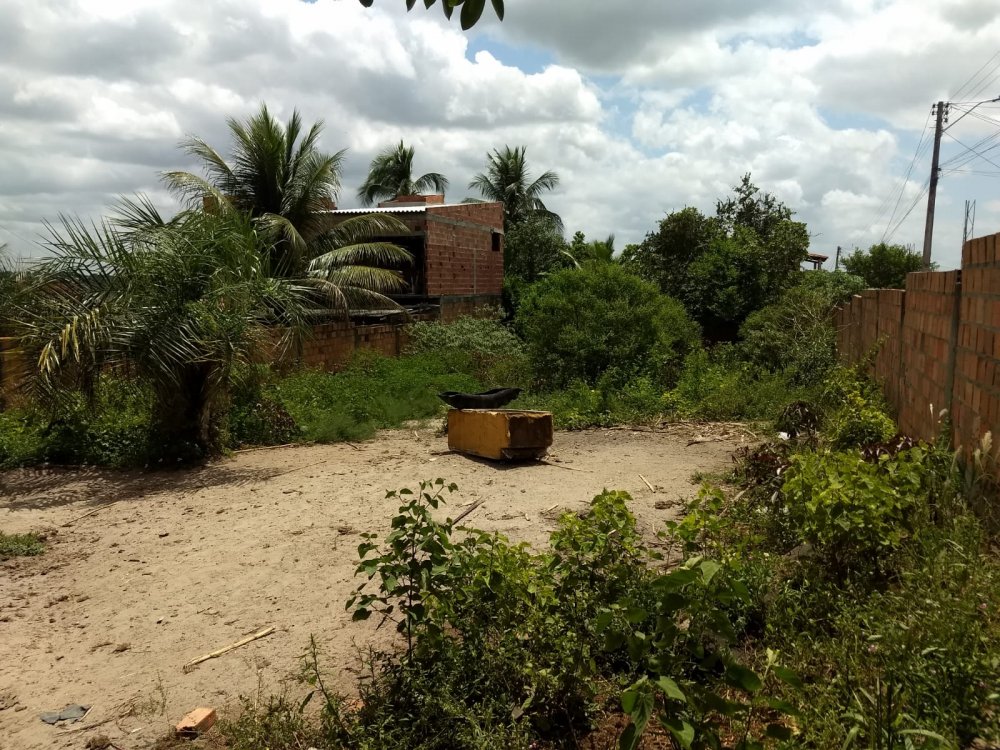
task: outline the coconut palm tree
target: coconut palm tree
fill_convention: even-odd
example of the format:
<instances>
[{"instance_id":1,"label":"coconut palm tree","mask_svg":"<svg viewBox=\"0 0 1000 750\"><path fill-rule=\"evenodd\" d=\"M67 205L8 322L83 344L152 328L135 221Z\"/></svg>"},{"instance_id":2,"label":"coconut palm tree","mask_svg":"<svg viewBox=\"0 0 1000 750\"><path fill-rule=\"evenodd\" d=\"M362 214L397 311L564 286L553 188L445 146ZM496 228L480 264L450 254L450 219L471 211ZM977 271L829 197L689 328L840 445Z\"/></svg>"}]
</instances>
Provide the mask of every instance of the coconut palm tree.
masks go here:
<instances>
[{"instance_id":1,"label":"coconut palm tree","mask_svg":"<svg viewBox=\"0 0 1000 750\"><path fill-rule=\"evenodd\" d=\"M363 205L369 206L380 200L386 200L405 195L417 195L429 192L444 193L450 184L445 176L439 173L431 172L414 179L413 174L414 146L407 147L401 140L398 145L389 147L380 152L371 162L368 175L357 194Z\"/></svg>"},{"instance_id":2,"label":"coconut palm tree","mask_svg":"<svg viewBox=\"0 0 1000 750\"><path fill-rule=\"evenodd\" d=\"M44 244L50 256L39 268L34 298L20 316L18 333L25 347L37 358L38 368L32 383L37 395L53 399L73 390L90 391L103 372L128 372L149 385L154 395L154 427L168 449L186 446L196 457L220 451L232 371L238 363L256 361L294 343L306 332L311 310L326 283L319 279L300 281L278 277L272 271L267 247L275 239L264 234L255 220L238 212L217 213L191 210L165 221L146 199L125 201L117 215L93 227L73 218L63 218Z\"/></svg>"},{"instance_id":3,"label":"coconut palm tree","mask_svg":"<svg viewBox=\"0 0 1000 750\"><path fill-rule=\"evenodd\" d=\"M505 146L502 150L496 148L488 157L486 173L477 174L468 186L472 189L478 190L485 200L504 202L505 228L523 221L529 217L548 217L561 232L562 222L558 215L548 210L541 198L542 193L555 189L559 184L559 177L554 171L546 171L534 180L530 177L525 157L526 146L515 147Z\"/></svg>"},{"instance_id":4,"label":"coconut palm tree","mask_svg":"<svg viewBox=\"0 0 1000 750\"><path fill-rule=\"evenodd\" d=\"M325 277L328 283L344 282L343 294L333 296L339 303L360 302L367 299L382 306L393 305L384 295L405 288L402 276L396 269L411 262L412 256L400 246L374 239L381 236L405 234L408 230L402 222L386 214L356 216L332 228L325 212L334 206L339 190L344 150L331 155L320 152L317 145L324 125L319 121L306 130L297 110L284 125L277 121L263 103L258 112L244 120L226 120L234 143L228 160L201 138L192 137L181 143L183 149L201 162L205 177L184 171L168 171L163 177L169 188L185 200L189 208L211 207L217 214L233 211L249 216L272 242L265 250L270 256L269 270L283 278Z\"/></svg>"}]
</instances>

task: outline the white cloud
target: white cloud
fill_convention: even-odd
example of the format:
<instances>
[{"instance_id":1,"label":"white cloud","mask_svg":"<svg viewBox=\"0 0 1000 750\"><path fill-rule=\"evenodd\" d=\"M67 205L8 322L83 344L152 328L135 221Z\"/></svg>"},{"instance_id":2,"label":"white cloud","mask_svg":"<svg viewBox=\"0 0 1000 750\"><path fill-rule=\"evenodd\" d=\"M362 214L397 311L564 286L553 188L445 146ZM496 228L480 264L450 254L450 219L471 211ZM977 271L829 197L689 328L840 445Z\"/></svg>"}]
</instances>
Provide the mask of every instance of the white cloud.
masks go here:
<instances>
[{"instance_id":1,"label":"white cloud","mask_svg":"<svg viewBox=\"0 0 1000 750\"><path fill-rule=\"evenodd\" d=\"M598 237L615 231L620 244L639 240L666 212L691 204L707 210L747 171L807 220L818 251L879 240L895 203L880 222L872 222L905 171L931 102L954 92L995 49L1000 13L989 0L822 0L806 9L794 0L714 0L684 4L637 0L626 4L592 0L510 0L504 24L487 19L470 37L442 21L439 9L403 14L401 0L382 0L366 11L354 0L222 0L140 0L128 4L101 0L7 0L0 30L0 239L25 252L43 220L67 211L95 217L117 194L143 191L168 204L156 175L164 169L190 166L175 145L185 134L197 134L221 148L227 145L226 116L243 117L264 101L282 118L298 107L306 120L325 119L325 149L350 148L341 202L348 206L374 152L402 137L417 147L417 169L445 172L458 199L492 147L525 143L533 167L559 171L563 184L549 202L569 227ZM979 231L999 230L995 178L948 175L942 180L937 251L946 265L957 261L964 198L980 196ZM914 207L893 239L919 242L923 211L917 197L926 175L922 162L899 202L897 217ZM990 124L969 116L951 132L969 144L992 132ZM965 93L1000 94L1000 82L985 77ZM527 54L550 62L518 69L521 44L535 45ZM946 143L945 158L961 149Z\"/></svg>"}]
</instances>

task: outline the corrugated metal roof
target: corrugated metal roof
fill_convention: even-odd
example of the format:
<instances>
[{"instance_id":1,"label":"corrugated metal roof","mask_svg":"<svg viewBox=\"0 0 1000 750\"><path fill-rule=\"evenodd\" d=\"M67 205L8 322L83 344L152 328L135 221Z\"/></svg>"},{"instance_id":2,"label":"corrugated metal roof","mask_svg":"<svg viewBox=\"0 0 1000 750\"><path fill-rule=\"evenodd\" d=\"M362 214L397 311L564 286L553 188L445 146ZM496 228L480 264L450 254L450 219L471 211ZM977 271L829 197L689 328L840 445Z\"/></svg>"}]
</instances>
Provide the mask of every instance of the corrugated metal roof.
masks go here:
<instances>
[{"instance_id":1,"label":"corrugated metal roof","mask_svg":"<svg viewBox=\"0 0 1000 750\"><path fill-rule=\"evenodd\" d=\"M338 215L355 214L384 213L424 213L429 208L441 208L461 206L469 204L453 203L446 204L429 204L405 206L344 209L328 210L319 213Z\"/></svg>"}]
</instances>

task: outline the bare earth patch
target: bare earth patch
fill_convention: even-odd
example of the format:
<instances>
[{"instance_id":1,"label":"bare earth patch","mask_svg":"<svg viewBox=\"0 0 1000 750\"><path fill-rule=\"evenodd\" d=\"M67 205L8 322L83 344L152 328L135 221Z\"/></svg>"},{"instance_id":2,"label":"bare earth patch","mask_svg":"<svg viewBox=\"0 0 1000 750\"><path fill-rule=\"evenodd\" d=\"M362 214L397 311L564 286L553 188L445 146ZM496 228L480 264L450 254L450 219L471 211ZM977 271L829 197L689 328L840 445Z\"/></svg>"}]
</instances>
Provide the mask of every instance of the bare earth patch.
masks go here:
<instances>
[{"instance_id":1,"label":"bare earth patch","mask_svg":"<svg viewBox=\"0 0 1000 750\"><path fill-rule=\"evenodd\" d=\"M48 545L45 555L0 563L0 750L83 747L90 735L105 734L123 750L146 747L195 706L233 707L241 694L253 695L261 682L274 692L293 675L313 633L339 689L349 693L356 678L359 652L368 644L387 643L388 632L374 633L374 623L351 623L343 605L355 583L356 550L361 532L383 533L398 504L384 499L384 492L440 476L460 487L443 513L454 517L475 501L483 501L463 523L502 532L514 539L543 545L561 511L579 511L603 488L629 490L638 521L650 533L678 513L679 501L693 494L692 473L725 470L736 437L696 443L697 429L685 427L664 432L611 430L558 433L547 464L500 465L446 452L446 441L428 428L387 432L367 444L283 448L246 452L204 468L176 472L132 473L70 470L17 471L0 474L0 528L9 533L45 531ZM72 704L93 706L83 722L53 727L40 721L39 714ZM272 625L274 633L184 672L183 664Z\"/></svg>"}]
</instances>

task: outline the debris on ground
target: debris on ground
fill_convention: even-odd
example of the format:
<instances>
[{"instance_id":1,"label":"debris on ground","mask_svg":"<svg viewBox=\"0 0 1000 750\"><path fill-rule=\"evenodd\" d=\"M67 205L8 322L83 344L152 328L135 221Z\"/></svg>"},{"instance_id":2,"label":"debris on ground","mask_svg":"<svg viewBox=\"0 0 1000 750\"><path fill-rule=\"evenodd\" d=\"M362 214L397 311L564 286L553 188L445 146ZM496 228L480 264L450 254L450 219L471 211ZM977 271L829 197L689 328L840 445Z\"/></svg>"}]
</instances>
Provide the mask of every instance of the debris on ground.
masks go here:
<instances>
[{"instance_id":1,"label":"debris on ground","mask_svg":"<svg viewBox=\"0 0 1000 750\"><path fill-rule=\"evenodd\" d=\"M40 720L52 726L64 721L74 723L85 717L90 710L90 706L75 704L71 704L59 711L46 712L39 716Z\"/></svg>"},{"instance_id":2,"label":"debris on ground","mask_svg":"<svg viewBox=\"0 0 1000 750\"><path fill-rule=\"evenodd\" d=\"M209 707L198 707L191 711L180 720L175 727L175 731L178 736L185 737L194 737L207 731L214 725L217 719L216 711Z\"/></svg>"}]
</instances>

